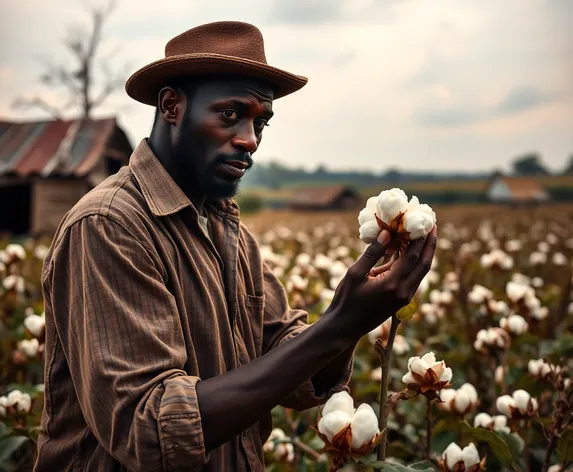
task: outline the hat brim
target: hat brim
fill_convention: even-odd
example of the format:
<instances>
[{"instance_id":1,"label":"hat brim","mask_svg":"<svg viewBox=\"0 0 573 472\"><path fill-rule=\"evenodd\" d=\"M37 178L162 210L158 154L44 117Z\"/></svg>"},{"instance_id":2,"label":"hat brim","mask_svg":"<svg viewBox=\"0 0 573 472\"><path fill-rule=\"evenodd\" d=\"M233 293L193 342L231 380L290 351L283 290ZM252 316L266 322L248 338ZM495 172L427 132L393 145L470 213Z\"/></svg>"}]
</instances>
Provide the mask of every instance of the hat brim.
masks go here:
<instances>
[{"instance_id":1,"label":"hat brim","mask_svg":"<svg viewBox=\"0 0 573 472\"><path fill-rule=\"evenodd\" d=\"M214 74L232 74L259 78L268 82L274 89L274 99L281 98L302 88L309 80L305 77L296 75L274 67L252 60L217 54L189 54L161 59L143 67L137 71L127 80L125 88L128 95L139 102L153 106L157 106L158 92L173 79L185 76L194 76Z\"/></svg>"}]
</instances>

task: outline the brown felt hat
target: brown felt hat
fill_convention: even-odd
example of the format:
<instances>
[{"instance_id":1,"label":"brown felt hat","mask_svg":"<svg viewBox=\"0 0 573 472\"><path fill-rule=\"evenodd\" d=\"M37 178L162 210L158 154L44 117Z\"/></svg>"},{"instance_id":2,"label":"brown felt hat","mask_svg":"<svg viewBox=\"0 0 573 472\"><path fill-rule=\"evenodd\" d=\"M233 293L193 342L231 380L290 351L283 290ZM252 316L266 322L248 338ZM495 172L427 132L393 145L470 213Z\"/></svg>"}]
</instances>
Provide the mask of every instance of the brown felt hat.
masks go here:
<instances>
[{"instance_id":1,"label":"brown felt hat","mask_svg":"<svg viewBox=\"0 0 573 472\"><path fill-rule=\"evenodd\" d=\"M175 37L168 42L165 49L165 58L156 61L136 71L126 82L126 92L132 98L145 104L156 106L159 91L172 80L180 77L216 74L229 74L247 76L263 79L275 88L274 99L283 97L300 89L307 83L308 79L268 65L265 56L263 37L259 29L249 23L230 21L221 21L202 25L191 29Z\"/></svg>"}]
</instances>

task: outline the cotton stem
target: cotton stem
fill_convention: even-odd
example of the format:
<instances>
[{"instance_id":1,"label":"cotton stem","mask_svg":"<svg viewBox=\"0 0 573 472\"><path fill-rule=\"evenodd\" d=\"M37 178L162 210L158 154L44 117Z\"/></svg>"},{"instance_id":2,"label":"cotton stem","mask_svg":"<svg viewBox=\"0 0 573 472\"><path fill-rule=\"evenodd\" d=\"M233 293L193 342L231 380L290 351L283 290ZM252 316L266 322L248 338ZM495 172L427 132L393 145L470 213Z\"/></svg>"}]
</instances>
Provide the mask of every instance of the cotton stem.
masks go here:
<instances>
[{"instance_id":1,"label":"cotton stem","mask_svg":"<svg viewBox=\"0 0 573 472\"><path fill-rule=\"evenodd\" d=\"M321 454L311 448L307 445L303 443L297 438L296 438L294 439L293 439L292 443L303 451L317 461L321 459Z\"/></svg>"},{"instance_id":2,"label":"cotton stem","mask_svg":"<svg viewBox=\"0 0 573 472\"><path fill-rule=\"evenodd\" d=\"M432 431L433 427L432 420L432 400L427 397L426 420L426 454L425 458L430 461L432 446Z\"/></svg>"},{"instance_id":3,"label":"cotton stem","mask_svg":"<svg viewBox=\"0 0 573 472\"><path fill-rule=\"evenodd\" d=\"M393 315L389 334L386 346L382 346L381 339L377 340L376 346L380 359L382 372L382 376L380 385L379 414L379 428L383 435L383 439L377 449L377 460L385 460L386 455L387 435L386 429L390 406L387 401L388 393L389 373L392 354L392 350L395 337L400 321L395 314Z\"/></svg>"},{"instance_id":4,"label":"cotton stem","mask_svg":"<svg viewBox=\"0 0 573 472\"><path fill-rule=\"evenodd\" d=\"M531 469L530 466L530 423L527 419L527 421L525 421L525 426L523 434L524 442L524 457L526 468L526 472L530 472Z\"/></svg>"}]
</instances>

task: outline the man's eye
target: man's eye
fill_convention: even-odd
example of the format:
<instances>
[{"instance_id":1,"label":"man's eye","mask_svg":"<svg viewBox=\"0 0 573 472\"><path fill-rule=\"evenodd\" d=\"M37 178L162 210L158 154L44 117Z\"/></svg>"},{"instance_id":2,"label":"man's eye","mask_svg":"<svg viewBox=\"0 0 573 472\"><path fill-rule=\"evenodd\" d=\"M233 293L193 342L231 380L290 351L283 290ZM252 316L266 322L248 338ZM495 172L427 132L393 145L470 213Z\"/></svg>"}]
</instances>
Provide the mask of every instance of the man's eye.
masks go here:
<instances>
[{"instance_id":1,"label":"man's eye","mask_svg":"<svg viewBox=\"0 0 573 472\"><path fill-rule=\"evenodd\" d=\"M227 119L234 120L238 119L238 115L236 111L231 109L226 109L228 110L224 110L221 112L223 116Z\"/></svg>"}]
</instances>

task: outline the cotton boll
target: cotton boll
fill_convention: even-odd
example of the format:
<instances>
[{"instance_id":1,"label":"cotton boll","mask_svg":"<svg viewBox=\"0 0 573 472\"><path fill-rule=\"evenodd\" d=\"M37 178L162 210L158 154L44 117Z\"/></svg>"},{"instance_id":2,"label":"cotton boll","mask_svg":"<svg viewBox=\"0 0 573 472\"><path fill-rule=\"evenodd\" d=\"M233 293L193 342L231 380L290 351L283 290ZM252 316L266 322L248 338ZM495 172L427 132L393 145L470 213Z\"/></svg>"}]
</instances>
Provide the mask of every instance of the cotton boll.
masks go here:
<instances>
[{"instance_id":1,"label":"cotton boll","mask_svg":"<svg viewBox=\"0 0 573 472\"><path fill-rule=\"evenodd\" d=\"M39 337L43 334L45 327L45 318L34 314L29 316L24 319L23 323L26 329L34 336Z\"/></svg>"},{"instance_id":2,"label":"cotton boll","mask_svg":"<svg viewBox=\"0 0 573 472\"><path fill-rule=\"evenodd\" d=\"M359 231L359 236L361 240L368 244L370 244L374 242L378 236L380 232L380 228L376 220L370 220L360 226Z\"/></svg>"},{"instance_id":3,"label":"cotton boll","mask_svg":"<svg viewBox=\"0 0 573 472\"><path fill-rule=\"evenodd\" d=\"M367 442L371 441L379 432L378 419L374 411L370 405L366 404L361 404L354 415L351 422L352 440L352 449L358 449Z\"/></svg>"},{"instance_id":4,"label":"cotton boll","mask_svg":"<svg viewBox=\"0 0 573 472\"><path fill-rule=\"evenodd\" d=\"M453 372L451 368L447 367L448 368L445 368L439 378L439 381L442 382L450 382L453 376Z\"/></svg>"},{"instance_id":5,"label":"cotton boll","mask_svg":"<svg viewBox=\"0 0 573 472\"><path fill-rule=\"evenodd\" d=\"M500 327L511 333L519 336L525 333L528 329L528 323L524 318L517 314L513 314L506 318L502 318L500 321Z\"/></svg>"},{"instance_id":6,"label":"cotton boll","mask_svg":"<svg viewBox=\"0 0 573 472\"><path fill-rule=\"evenodd\" d=\"M325 404L321 414L323 417L334 411L342 411L351 417L355 411L353 398L345 391L339 391L341 392L334 393Z\"/></svg>"},{"instance_id":7,"label":"cotton boll","mask_svg":"<svg viewBox=\"0 0 573 472\"><path fill-rule=\"evenodd\" d=\"M558 252L554 254L553 253L552 260L553 264L563 266L567 265L568 261L566 257L563 253Z\"/></svg>"},{"instance_id":8,"label":"cotton boll","mask_svg":"<svg viewBox=\"0 0 573 472\"><path fill-rule=\"evenodd\" d=\"M512 397L508 395L504 395L496 399L496 407L499 412L508 417L511 417L511 408L515 407L514 401Z\"/></svg>"},{"instance_id":9,"label":"cotton boll","mask_svg":"<svg viewBox=\"0 0 573 472\"><path fill-rule=\"evenodd\" d=\"M267 440L263 446L263 450L266 452L270 452L274 450L275 448L274 440L277 439L282 439L286 438L286 436L283 430L279 428L274 428L271 432L268 439Z\"/></svg>"},{"instance_id":10,"label":"cotton boll","mask_svg":"<svg viewBox=\"0 0 573 472\"><path fill-rule=\"evenodd\" d=\"M522 410L527 410L529 402L531 399L531 397L529 393L522 389L519 389L514 392L512 396L514 401L515 407L516 407Z\"/></svg>"},{"instance_id":11,"label":"cotton boll","mask_svg":"<svg viewBox=\"0 0 573 472\"><path fill-rule=\"evenodd\" d=\"M494 431L498 431L503 432L508 434L512 431L511 430L507 425L507 417L502 415L497 415L492 418L494 423L493 427Z\"/></svg>"},{"instance_id":12,"label":"cotton boll","mask_svg":"<svg viewBox=\"0 0 573 472\"><path fill-rule=\"evenodd\" d=\"M367 201L365 208L361 210L358 217L358 221L360 226L364 225L366 222L374 220L375 222L375 214L379 212L377 205L377 197L370 197Z\"/></svg>"},{"instance_id":13,"label":"cotton boll","mask_svg":"<svg viewBox=\"0 0 573 472\"><path fill-rule=\"evenodd\" d=\"M8 244L5 249L5 253L8 257L13 259L16 260L24 260L26 257L26 252L23 246L22 246L18 244Z\"/></svg>"},{"instance_id":14,"label":"cotton boll","mask_svg":"<svg viewBox=\"0 0 573 472\"><path fill-rule=\"evenodd\" d=\"M388 224L402 212L405 212L408 207L408 200L406 195L403 190L394 187L393 189L382 191L377 198L377 205L380 212L379 218L385 223Z\"/></svg>"},{"instance_id":15,"label":"cotton boll","mask_svg":"<svg viewBox=\"0 0 573 472\"><path fill-rule=\"evenodd\" d=\"M493 419L489 414L485 413L478 413L474 419L474 427L480 427L485 428L487 429L493 421Z\"/></svg>"},{"instance_id":16,"label":"cotton boll","mask_svg":"<svg viewBox=\"0 0 573 472\"><path fill-rule=\"evenodd\" d=\"M473 404L477 403L478 399L478 395L477 391L473 385L469 383L464 383L458 390L458 392L463 392L468 398L470 403Z\"/></svg>"},{"instance_id":17,"label":"cotton boll","mask_svg":"<svg viewBox=\"0 0 573 472\"><path fill-rule=\"evenodd\" d=\"M445 459L447 468L452 471L458 462L462 461L462 450L457 444L452 442L446 449L443 454L443 459Z\"/></svg>"},{"instance_id":18,"label":"cotton boll","mask_svg":"<svg viewBox=\"0 0 573 472\"><path fill-rule=\"evenodd\" d=\"M456 390L454 389L444 389L439 392L439 396L442 402L445 402L441 404L440 403L440 407L447 411L451 411L451 407L450 402L455 398L456 394Z\"/></svg>"},{"instance_id":19,"label":"cotton boll","mask_svg":"<svg viewBox=\"0 0 573 472\"><path fill-rule=\"evenodd\" d=\"M462 450L462 459L464 463L466 470L467 470L474 465L479 463L480 459L479 454L476 447L473 443L471 443Z\"/></svg>"},{"instance_id":20,"label":"cotton boll","mask_svg":"<svg viewBox=\"0 0 573 472\"><path fill-rule=\"evenodd\" d=\"M327 437L329 442L332 442L333 438L341 431L348 426L351 422L351 417L343 411L337 410L329 413L321 418L318 424L318 428L320 433Z\"/></svg>"},{"instance_id":21,"label":"cotton boll","mask_svg":"<svg viewBox=\"0 0 573 472\"><path fill-rule=\"evenodd\" d=\"M421 376L424 376L429 367L428 363L423 360L418 358L412 364L410 368L411 371Z\"/></svg>"},{"instance_id":22,"label":"cotton boll","mask_svg":"<svg viewBox=\"0 0 573 472\"><path fill-rule=\"evenodd\" d=\"M404 216L404 228L410 235L410 239L415 240L425 237L433 228L436 222L436 217L434 211L427 205L420 205L412 209L408 210Z\"/></svg>"}]
</instances>

